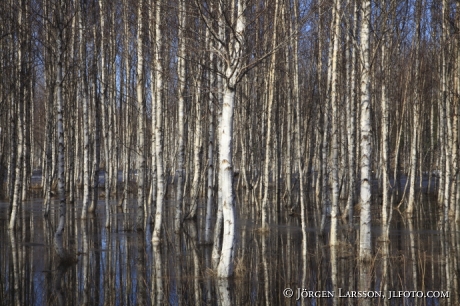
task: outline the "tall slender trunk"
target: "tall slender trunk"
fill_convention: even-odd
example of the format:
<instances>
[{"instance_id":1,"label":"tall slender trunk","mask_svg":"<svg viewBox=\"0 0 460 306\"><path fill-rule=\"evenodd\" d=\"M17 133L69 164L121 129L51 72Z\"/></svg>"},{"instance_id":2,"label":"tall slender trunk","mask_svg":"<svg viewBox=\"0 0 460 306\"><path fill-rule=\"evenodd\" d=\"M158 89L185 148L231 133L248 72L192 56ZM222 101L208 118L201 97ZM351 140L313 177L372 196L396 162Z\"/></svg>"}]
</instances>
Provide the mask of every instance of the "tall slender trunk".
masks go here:
<instances>
[{"instance_id":1,"label":"tall slender trunk","mask_svg":"<svg viewBox=\"0 0 460 306\"><path fill-rule=\"evenodd\" d=\"M109 106L108 95L108 87L107 68L106 57L108 50L106 22L106 2L103 0L99 1L100 15L101 39L101 99L102 121L102 126L104 145L104 157L105 161L104 174L105 203L106 213L106 219L105 226L110 228L110 181L111 177L109 175L110 173L109 168L111 163L110 158L110 153L111 149L109 146L109 120L110 122L108 111Z\"/></svg>"},{"instance_id":2,"label":"tall slender trunk","mask_svg":"<svg viewBox=\"0 0 460 306\"><path fill-rule=\"evenodd\" d=\"M223 223L224 225L222 247L219 265L218 266L218 275L221 277L226 277L233 274L233 267L235 224L234 198L233 189L233 164L232 160L233 130L233 125L235 89L226 82L224 92L221 124L219 134L220 134L219 151L219 174L221 177L221 186L218 187L222 189L222 203Z\"/></svg>"},{"instance_id":3,"label":"tall slender trunk","mask_svg":"<svg viewBox=\"0 0 460 306\"><path fill-rule=\"evenodd\" d=\"M56 230L55 237L57 243L62 236L64 230L66 218L66 196L65 183L64 160L64 139L63 116L63 66L64 54L63 37L64 33L62 16L64 4L63 0L58 1L58 14L56 40L56 49L57 53L56 58L56 106L58 145L58 186L59 208L59 222ZM61 250L62 249L56 246L59 256L62 256Z\"/></svg>"},{"instance_id":4,"label":"tall slender trunk","mask_svg":"<svg viewBox=\"0 0 460 306\"><path fill-rule=\"evenodd\" d=\"M130 87L131 79L129 57L129 50L128 37L129 33L128 14L128 9L127 0L123 0L123 40L123 54L124 62L123 60L125 78L122 83L122 89L124 89L122 100L124 104L122 102L122 108L123 112L121 114L125 128L123 131L123 141L125 144L123 147L123 174L124 180L122 202L123 211L126 213L128 209L128 204L127 206L128 198L130 177L129 173L130 165L130 150L131 146L130 123L129 119L130 117L130 107L129 102L130 98Z\"/></svg>"},{"instance_id":5,"label":"tall slender trunk","mask_svg":"<svg viewBox=\"0 0 460 306\"><path fill-rule=\"evenodd\" d=\"M24 104L24 88L23 84L24 78L24 67L23 58L24 54L23 45L23 30L22 28L24 20L21 4L18 15L18 28L19 46L16 46L17 50L17 70L16 68L17 76L17 91L18 89L15 114L12 114L12 121L16 118L17 123L11 125L13 129L16 129L17 141L17 145L12 147L15 151L14 155L17 157L12 159L16 161L15 165L14 186L12 197L12 202L8 230L14 230L16 222L16 217L22 201L21 184L22 183L24 151L24 114L23 110ZM10 163L9 167L13 167L13 163Z\"/></svg>"},{"instance_id":6,"label":"tall slender trunk","mask_svg":"<svg viewBox=\"0 0 460 306\"><path fill-rule=\"evenodd\" d=\"M193 170L194 168L193 179L191 188L190 203L190 210L188 213L187 218L192 219L196 218L196 214L198 202L199 190L201 171L202 147L202 132L201 117L202 119L201 110L201 82L201 68L196 77L195 84L195 110L196 114L194 139L193 150Z\"/></svg>"},{"instance_id":7,"label":"tall slender trunk","mask_svg":"<svg viewBox=\"0 0 460 306\"><path fill-rule=\"evenodd\" d=\"M448 55L449 26L448 22L449 16L448 0L442 0L442 40L441 44L442 48L441 55L442 59L441 82L441 93L442 97L441 106L442 112L441 124L444 128L444 135L440 136L444 139L443 151L440 156L443 156L444 170L442 174L444 178L444 194L443 198L444 214L444 220L447 221L451 203L450 194L450 190L452 178L451 164L452 164L451 156L452 150L452 143L451 104L450 95L448 91L448 80L449 72L448 74L449 65L448 61L449 53Z\"/></svg>"},{"instance_id":8,"label":"tall slender trunk","mask_svg":"<svg viewBox=\"0 0 460 306\"><path fill-rule=\"evenodd\" d=\"M177 177L176 203L175 226L175 232L178 233L181 225L182 211L184 177L185 173L184 164L184 147L185 149L184 140L185 136L184 132L184 118L185 114L184 109L186 89L185 76L185 47L186 43L184 35L185 19L185 0L180 0L178 37L179 39L178 66L177 64L179 85L178 102L178 140L177 163L177 172L176 170Z\"/></svg>"},{"instance_id":9,"label":"tall slender trunk","mask_svg":"<svg viewBox=\"0 0 460 306\"><path fill-rule=\"evenodd\" d=\"M306 200L304 186L304 168L302 163L301 136L301 122L300 118L301 110L301 104L299 90L299 70L298 47L299 42L296 38L293 42L293 96L296 114L295 127L294 143L295 147L295 165L297 166L299 174L299 183L301 220L302 236L302 255L305 259L304 263L306 262L307 254L307 234L306 236L307 221ZM299 0L294 0L294 15L295 19L292 26L294 34L298 35L298 24L297 22L299 18Z\"/></svg>"},{"instance_id":10,"label":"tall slender trunk","mask_svg":"<svg viewBox=\"0 0 460 306\"><path fill-rule=\"evenodd\" d=\"M143 38L143 2L139 2L138 5L137 38L137 65L136 76L137 112L138 123L137 134L137 203L137 217L136 226L138 230L142 230L143 228L145 200L145 170L146 166L144 141L145 125L145 112L144 89L144 73Z\"/></svg>"},{"instance_id":11,"label":"tall slender trunk","mask_svg":"<svg viewBox=\"0 0 460 306\"><path fill-rule=\"evenodd\" d=\"M332 175L332 196L331 219L330 243L331 247L337 244L339 209L339 178L338 174L339 168L338 160L339 146L338 135L340 128L339 116L338 112L339 100L338 67L337 69L338 62L340 31L341 26L340 21L340 0L335 0L333 11L333 20L331 28L333 31L333 45L332 58L328 59L331 61L331 90L332 122L332 142L331 146L332 152L332 161L331 165Z\"/></svg>"},{"instance_id":12,"label":"tall slender trunk","mask_svg":"<svg viewBox=\"0 0 460 306\"><path fill-rule=\"evenodd\" d=\"M92 130L93 140L92 144L93 144L92 156L93 160L92 167L92 200L87 212L94 213L97 207L99 196L99 185L100 163L100 104L98 86L98 67L97 63L98 55L98 47L95 47L93 51L94 52L92 61L92 92L90 114L89 119L91 123L90 124ZM96 26L93 29L93 36L94 42L97 46L100 45L96 43L97 39L97 35Z\"/></svg>"},{"instance_id":13,"label":"tall slender trunk","mask_svg":"<svg viewBox=\"0 0 460 306\"><path fill-rule=\"evenodd\" d=\"M422 16L422 1L417 1L416 14L415 52L415 93L413 109L413 122L410 155L410 179L409 196L406 214L412 218L415 205L415 183L417 164L418 139L420 139L420 134L421 130L419 125L420 107L421 102L420 99L420 72L420 58L419 60L421 30L420 25Z\"/></svg>"},{"instance_id":14,"label":"tall slender trunk","mask_svg":"<svg viewBox=\"0 0 460 306\"><path fill-rule=\"evenodd\" d=\"M352 5L353 18L352 25L347 36L347 42L350 49L347 55L348 59L348 69L347 71L348 75L347 82L349 85L349 92L347 96L347 104L346 108L347 116L347 130L348 152L348 193L347 202L343 216L344 217L348 217L348 221L351 227L353 223L354 207L355 202L356 176L355 177L356 159L355 151L356 145L356 102L357 90L356 85L357 53L355 45L353 43L353 37L357 34L357 29L359 13L359 8L357 2Z\"/></svg>"},{"instance_id":15,"label":"tall slender trunk","mask_svg":"<svg viewBox=\"0 0 460 306\"><path fill-rule=\"evenodd\" d=\"M362 3L362 23L360 36L361 42L361 108L360 127L361 131L360 140L361 157L360 164L361 171L360 202L361 205L360 220L359 259L364 262L370 262L372 250L371 239L371 213L370 209L371 199L371 180L370 173L372 148L371 145L371 132L370 109L371 105L370 100L370 59L369 55L370 41L369 32L370 34L370 18L371 11L370 4L371 0L364 0Z\"/></svg>"},{"instance_id":16,"label":"tall slender trunk","mask_svg":"<svg viewBox=\"0 0 460 306\"><path fill-rule=\"evenodd\" d=\"M206 207L205 228L205 232L204 243L211 243L211 228L212 206L213 201L214 197L214 164L214 104L215 100L213 91L211 89L209 93L208 116L208 144L207 175L207 196ZM209 88L213 88L215 85L215 72L212 70L208 71L209 79ZM214 65L214 53L211 52L209 61L212 66ZM212 43L207 35L208 41L208 45L212 45ZM209 35L209 30L206 34Z\"/></svg>"},{"instance_id":17,"label":"tall slender trunk","mask_svg":"<svg viewBox=\"0 0 460 306\"><path fill-rule=\"evenodd\" d=\"M154 245L160 243L163 212L164 206L164 193L165 189L163 157L163 103L162 99L163 85L163 72L162 43L161 20L161 9L162 1L160 0L156 0L156 7L155 30L155 46L156 44L155 57L156 85L156 112L155 133L156 149L155 153L156 157L157 173L157 194L154 230L152 236L152 242Z\"/></svg>"},{"instance_id":18,"label":"tall slender trunk","mask_svg":"<svg viewBox=\"0 0 460 306\"><path fill-rule=\"evenodd\" d=\"M55 84L55 79L53 75L52 67L51 52L46 48L44 49L45 67L46 101L45 109L46 113L46 122L44 162L45 167L43 170L43 181L44 203L44 218L48 217L50 211L51 193L51 186L53 178L52 167L52 148L53 120L54 122L53 113L53 107ZM44 21L42 25L45 30L46 28L45 39L50 45L51 36L49 33L49 22ZM49 7L49 3L45 3L44 15L48 15Z\"/></svg>"},{"instance_id":19,"label":"tall slender trunk","mask_svg":"<svg viewBox=\"0 0 460 306\"><path fill-rule=\"evenodd\" d=\"M382 126L381 131L381 149L382 185L382 216L383 238L387 242L389 238L389 227L392 211L389 196L389 152L389 119L388 96L387 88L388 72L389 68L387 67L388 63L388 44L387 37L388 35L384 34L381 44L381 67L382 71L381 96L381 110L382 114L381 123ZM388 9L386 0L382 4L384 8Z\"/></svg>"},{"instance_id":20,"label":"tall slender trunk","mask_svg":"<svg viewBox=\"0 0 460 306\"><path fill-rule=\"evenodd\" d=\"M277 58L277 53L276 51L272 53L269 69L269 73L267 85L267 103L266 110L267 114L266 118L267 126L264 169L263 184L264 190L262 204L262 221L261 228L264 230L268 230L268 218L269 220L268 211L269 186L270 180L270 168L274 169L271 156L272 144L272 119L273 105L275 97L275 69ZM277 42L277 29L278 21L279 1L275 0L275 8L273 30L272 43L274 47ZM276 180L275 171L273 171L273 180Z\"/></svg>"}]
</instances>

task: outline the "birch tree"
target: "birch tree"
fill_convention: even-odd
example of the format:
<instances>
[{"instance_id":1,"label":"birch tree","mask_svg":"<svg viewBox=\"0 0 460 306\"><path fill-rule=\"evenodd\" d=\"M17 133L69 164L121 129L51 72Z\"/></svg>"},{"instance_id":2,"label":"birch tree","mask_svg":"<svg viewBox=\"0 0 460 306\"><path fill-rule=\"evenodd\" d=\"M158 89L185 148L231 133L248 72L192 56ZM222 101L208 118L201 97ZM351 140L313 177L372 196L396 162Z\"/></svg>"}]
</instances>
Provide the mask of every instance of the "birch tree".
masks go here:
<instances>
[{"instance_id":1,"label":"birch tree","mask_svg":"<svg viewBox=\"0 0 460 306\"><path fill-rule=\"evenodd\" d=\"M331 62L331 90L330 90L332 110L332 187L331 227L330 238L330 245L334 246L337 244L339 209L339 195L338 160L339 146L338 139L339 127L338 108L339 104L338 79L338 69L337 65L339 60L338 56L339 50L340 30L341 26L340 21L340 0L334 0L333 16L333 20L331 28L333 32L333 47Z\"/></svg>"},{"instance_id":2,"label":"birch tree","mask_svg":"<svg viewBox=\"0 0 460 306\"><path fill-rule=\"evenodd\" d=\"M143 43L143 9L145 9L142 2L138 2L137 29L137 58L136 79L137 109L138 126L137 131L137 190L138 188L137 197L137 229L142 230L143 228L145 200L145 170L146 166L145 155L144 137L145 129L145 112L144 89L144 66Z\"/></svg>"},{"instance_id":3,"label":"birch tree","mask_svg":"<svg viewBox=\"0 0 460 306\"><path fill-rule=\"evenodd\" d=\"M421 104L420 97L420 82L419 84L420 76L420 54L419 56L420 45L422 9L422 1L418 1L416 5L415 16L416 23L415 36L415 55L414 53L415 61L415 74L414 78L415 86L415 92L413 104L413 120L412 135L410 153L410 180L409 195L406 212L408 216L412 217L415 205L415 184L417 164L418 142L420 130L419 128L420 104Z\"/></svg>"},{"instance_id":4,"label":"birch tree","mask_svg":"<svg viewBox=\"0 0 460 306\"><path fill-rule=\"evenodd\" d=\"M273 166L271 155L272 145L272 119L273 105L275 97L275 68L277 56L276 50L271 56L267 86L267 104L266 108L267 116L267 129L265 150L264 175L263 181L264 193L262 203L262 217L261 215L262 222L261 226L262 230L267 231L268 229L268 207L270 172L270 167ZM279 5L279 1L275 0L275 6L272 41L273 47L277 42L277 28L279 16L278 17Z\"/></svg>"},{"instance_id":5,"label":"birch tree","mask_svg":"<svg viewBox=\"0 0 460 306\"><path fill-rule=\"evenodd\" d=\"M158 0L155 4L156 14L154 27L155 25L155 72L156 82L155 105L156 113L155 120L151 121L156 123L154 127L156 146L155 154L157 173L157 190L156 207L154 229L152 236L152 243L155 245L159 244L161 240L161 233L165 193L165 178L163 160L163 100L162 102L163 94L163 63L162 52L162 42L163 40L161 28L161 12L162 1Z\"/></svg>"},{"instance_id":6,"label":"birch tree","mask_svg":"<svg viewBox=\"0 0 460 306\"><path fill-rule=\"evenodd\" d=\"M84 39L83 32L86 23L84 21L86 9L85 11L84 1L80 0L80 11L78 15L79 23L79 33L80 47L79 51L80 61L80 76L82 80L82 83L80 87L80 93L83 111L83 205L81 218L86 219L88 207L90 202L90 152L89 128L88 99L88 84L86 64L86 42Z\"/></svg>"},{"instance_id":7,"label":"birch tree","mask_svg":"<svg viewBox=\"0 0 460 306\"><path fill-rule=\"evenodd\" d=\"M55 24L56 22L56 52L55 56L56 64L56 116L58 147L58 186L59 208L59 222L55 234L55 243L56 251L62 259L64 256L63 250L59 243L62 238L66 219L66 200L64 160L64 140L63 117L63 72L64 50L64 28L65 22L64 18L65 4L63 0L59 0L55 11L56 17Z\"/></svg>"},{"instance_id":8,"label":"birch tree","mask_svg":"<svg viewBox=\"0 0 460 306\"><path fill-rule=\"evenodd\" d=\"M17 104L15 110L14 118L17 120L17 124L12 127L16 129L17 140L17 144L14 155L17 157L12 160L16 160L15 167L14 192L12 195L12 203L10 211L10 217L8 229L10 230L14 230L16 222L16 217L20 208L22 197L21 189L23 170L22 172L24 155L24 116L23 108L24 102L24 88L22 83L24 80L24 43L23 39L24 35L22 28L25 22L24 20L23 11L24 1L21 1L18 16L17 30L19 39L19 44L15 45L18 52L16 60L17 60L17 81L18 83L16 89L18 91L17 98ZM11 162L10 167L13 166Z\"/></svg>"},{"instance_id":9,"label":"birch tree","mask_svg":"<svg viewBox=\"0 0 460 306\"><path fill-rule=\"evenodd\" d=\"M184 165L184 136L185 138L184 129L184 118L185 114L184 111L186 82L185 77L185 47L186 43L184 34L185 30L185 18L186 14L185 9L185 0L179 0L179 21L178 36L179 42L178 63L177 67L178 73L179 90L178 95L178 140L177 163L177 176L176 204L175 227L176 233L179 232L182 215L183 189L183 184L185 172Z\"/></svg>"},{"instance_id":10,"label":"birch tree","mask_svg":"<svg viewBox=\"0 0 460 306\"><path fill-rule=\"evenodd\" d=\"M360 129L360 151L361 155L360 166L360 178L361 182L360 191L360 203L361 207L360 218L359 259L364 262L370 262L372 253L371 236L371 213L370 209L371 201L371 155L372 151L371 142L371 126L370 109L371 105L370 100L370 34L371 0L366 0L361 3L362 17L362 22L360 36L361 60L361 93L360 102L361 106Z\"/></svg>"}]
</instances>

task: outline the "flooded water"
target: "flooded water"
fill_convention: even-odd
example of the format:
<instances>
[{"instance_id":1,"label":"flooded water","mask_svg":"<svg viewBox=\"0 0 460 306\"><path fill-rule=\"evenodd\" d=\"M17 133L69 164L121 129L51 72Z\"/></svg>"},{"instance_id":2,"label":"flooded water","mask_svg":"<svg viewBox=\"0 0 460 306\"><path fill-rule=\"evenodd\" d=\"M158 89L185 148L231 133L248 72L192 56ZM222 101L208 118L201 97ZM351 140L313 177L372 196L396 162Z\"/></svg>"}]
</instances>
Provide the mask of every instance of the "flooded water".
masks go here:
<instances>
[{"instance_id":1,"label":"flooded water","mask_svg":"<svg viewBox=\"0 0 460 306\"><path fill-rule=\"evenodd\" d=\"M439 222L436 214L429 211L422 213L412 221L402 219L395 210L389 243L379 242L378 215L373 229L374 259L370 266L357 262L357 231L349 231L344 224L340 234L341 247L330 248L325 237L320 236L312 217L303 233L297 217L281 216L279 225L273 225L269 233L261 233L250 214L239 213L235 271L235 277L229 280L217 280L212 269L212 247L201 243L203 235L203 220L185 222L181 235L175 235L171 229L173 223L166 217L162 245L154 248L150 243L152 227L148 219L144 233L135 231L136 210L126 213L114 213L111 229L104 228L104 202L100 201L96 215L87 220L80 220L81 202L68 207L67 222L63 245L77 260L64 264L59 262L53 246L53 236L57 222L54 215L47 222L42 215L43 199L34 199L26 202L18 220L18 230L12 235L7 230L7 202L0 202L0 305L459 305L459 275L460 233L458 228L451 228ZM363 283L371 286L372 291L360 291ZM243 202L238 207L249 207L256 204ZM305 235L307 249L302 251L302 240ZM174 207L174 202L167 202L166 207Z\"/></svg>"}]
</instances>

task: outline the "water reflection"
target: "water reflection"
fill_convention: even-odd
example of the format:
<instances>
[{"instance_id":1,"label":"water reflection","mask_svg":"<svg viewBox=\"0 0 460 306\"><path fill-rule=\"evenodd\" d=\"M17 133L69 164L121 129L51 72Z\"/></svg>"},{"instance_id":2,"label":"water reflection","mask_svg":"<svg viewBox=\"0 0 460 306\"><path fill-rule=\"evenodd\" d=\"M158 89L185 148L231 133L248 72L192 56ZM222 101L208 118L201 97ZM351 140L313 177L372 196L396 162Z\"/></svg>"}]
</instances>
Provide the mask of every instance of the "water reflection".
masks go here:
<instances>
[{"instance_id":1,"label":"water reflection","mask_svg":"<svg viewBox=\"0 0 460 306\"><path fill-rule=\"evenodd\" d=\"M111 229L104 228L105 214L102 202L94 216L86 220L77 219L81 208L77 204L70 209L61 247L78 259L77 263L63 264L53 247L56 216L52 215L48 221L42 219L41 207L43 200L27 202L21 217L21 230L11 233L7 231L6 213L7 203L0 203L0 276L0 305L271 305L459 305L459 279L460 227L450 228L445 224L440 231L436 214L427 214L408 221L395 212L388 239L376 239L383 233L378 226L374 228L374 259L370 265L362 265L357 261L356 232L351 232L345 223L339 232L339 246L332 248L328 246L327 236L320 235L311 219L304 230L300 228L300 219L285 215L281 225L271 227L270 233L260 233L258 225L244 215L239 218L235 268L235 278L228 280L216 280L212 267L212 245L202 244L204 220L187 221L179 235L165 227L161 246L152 246L150 242L152 228L149 220L144 221L145 231L135 231L137 214L135 208L126 213L114 210ZM165 224L173 224L170 211ZM372 298L359 298L364 292ZM431 294L429 297L417 297L418 294ZM440 296L448 291L449 298ZM375 296L381 291L383 296Z\"/></svg>"}]
</instances>

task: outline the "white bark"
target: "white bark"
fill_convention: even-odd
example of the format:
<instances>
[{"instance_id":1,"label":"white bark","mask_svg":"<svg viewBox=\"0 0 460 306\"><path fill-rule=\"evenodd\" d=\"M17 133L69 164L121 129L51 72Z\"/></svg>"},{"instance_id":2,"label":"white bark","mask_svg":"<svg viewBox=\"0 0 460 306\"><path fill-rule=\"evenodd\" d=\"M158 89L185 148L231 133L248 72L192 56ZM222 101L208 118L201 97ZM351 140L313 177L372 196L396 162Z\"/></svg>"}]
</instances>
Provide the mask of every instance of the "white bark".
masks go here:
<instances>
[{"instance_id":1,"label":"white bark","mask_svg":"<svg viewBox=\"0 0 460 306\"><path fill-rule=\"evenodd\" d=\"M56 36L56 48L57 52L56 65L56 83L57 87L56 96L57 133L58 137L58 186L59 208L59 221L55 235L55 241L59 242L63 234L66 218L66 195L65 184L64 161L64 140L63 117L63 62L64 58L63 35L63 30L62 10L64 5L63 0L60 0L58 4L60 6L58 9L58 18L57 22L58 24ZM62 248L57 248L58 253L62 258Z\"/></svg>"},{"instance_id":2,"label":"white bark","mask_svg":"<svg viewBox=\"0 0 460 306\"><path fill-rule=\"evenodd\" d=\"M339 127L338 106L339 102L338 83L338 70L337 66L339 49L340 29L341 26L340 21L340 0L335 0L333 11L333 26L330 28L334 30L333 39L333 45L332 58L330 59L332 67L331 70L331 95L332 117L332 161L331 165L332 175L332 196L331 219L330 243L331 247L337 244L339 209L339 199L338 156L339 146L338 139Z\"/></svg>"},{"instance_id":3,"label":"white bark","mask_svg":"<svg viewBox=\"0 0 460 306\"><path fill-rule=\"evenodd\" d=\"M237 10L235 31L229 43L230 51L229 49L230 60L225 70L225 78L224 93L222 109L222 115L219 134L220 134L219 153L220 180L222 192L223 235L222 248L217 273L219 277L230 277L233 273L234 246L235 240L235 217L233 181L233 157L232 153L233 131L233 125L235 94L235 89L243 64L241 56L244 41L243 32L246 26L246 20L244 16L245 7L245 1L237 1Z\"/></svg>"},{"instance_id":4,"label":"white bark","mask_svg":"<svg viewBox=\"0 0 460 306\"><path fill-rule=\"evenodd\" d=\"M362 18L361 33L360 37L361 41L361 109L360 128L361 132L360 137L360 148L361 152L360 169L361 174L360 178L361 182L360 191L360 203L361 207L360 218L359 259L364 262L370 262L372 249L371 240L371 213L370 209L371 199L371 179L370 175L371 157L371 142L370 99L370 59L369 55L370 41L369 32L370 34L370 0L364 0L362 3Z\"/></svg>"},{"instance_id":5,"label":"white bark","mask_svg":"<svg viewBox=\"0 0 460 306\"><path fill-rule=\"evenodd\" d=\"M444 151L440 154L444 157L445 167L445 171L441 174L444 175L444 196L443 200L444 212L444 220L447 221L450 207L450 191L452 176L451 170L452 156L451 157L452 149L452 133L450 95L449 97L448 88L448 51L449 29L448 21L449 17L448 0L443 0L442 3L442 46L443 44L442 53L442 64L441 87L441 93L442 97L441 106L441 123L444 128L445 134L440 136L444 138Z\"/></svg>"},{"instance_id":6,"label":"white bark","mask_svg":"<svg viewBox=\"0 0 460 306\"><path fill-rule=\"evenodd\" d=\"M383 78L381 86L381 108L382 114L381 123L382 127L381 129L382 133L381 138L381 149L382 185L382 222L383 232L382 236L384 241L388 241L389 227L392 211L391 204L389 201L389 160L389 120L388 97L387 87L386 86L388 77L387 68L388 63L387 40L387 36L385 33L382 39L381 52L382 52L381 59ZM383 1L383 7L386 8L386 1Z\"/></svg>"},{"instance_id":7,"label":"white bark","mask_svg":"<svg viewBox=\"0 0 460 306\"><path fill-rule=\"evenodd\" d=\"M155 32L155 43L156 47L155 54L156 88L156 113L155 132L156 150L157 182L157 192L156 207L154 229L152 236L152 242L154 245L160 243L160 239L162 223L164 200L164 180L163 157L163 115L162 92L163 88L162 63L161 51L162 47L162 33L160 28L161 8L162 0L157 0L156 5Z\"/></svg>"},{"instance_id":8,"label":"white bark","mask_svg":"<svg viewBox=\"0 0 460 306\"><path fill-rule=\"evenodd\" d=\"M218 275L221 277L227 277L233 274L233 265L235 226L234 197L233 190L233 172L232 153L233 131L233 118L235 93L235 89L226 84L224 91L222 114L222 119L220 128L219 157L219 174L221 177L222 199L223 226L224 224L222 247L219 265L218 266Z\"/></svg>"},{"instance_id":9,"label":"white bark","mask_svg":"<svg viewBox=\"0 0 460 306\"><path fill-rule=\"evenodd\" d=\"M192 219L196 217L199 187L201 171L202 140L201 112L201 95L200 91L201 85L201 73L199 72L197 77L195 89L195 109L196 113L194 143L194 148L193 169L194 169L190 200L191 203L187 218ZM199 71L202 69L198 69Z\"/></svg>"},{"instance_id":10,"label":"white bark","mask_svg":"<svg viewBox=\"0 0 460 306\"><path fill-rule=\"evenodd\" d=\"M183 194L183 186L185 170L184 167L184 147L185 149L184 140L185 135L184 132L184 120L185 88L185 45L186 43L184 35L185 19L185 0L180 0L178 39L179 37L178 70L179 93L178 110L178 140L177 163L177 176L176 204L175 225L175 232L178 233L181 225Z\"/></svg>"},{"instance_id":11,"label":"white bark","mask_svg":"<svg viewBox=\"0 0 460 306\"><path fill-rule=\"evenodd\" d=\"M105 161L104 174L105 199L106 217L105 226L110 228L110 178L109 174L110 174L109 168L111 163L110 158L109 135L109 124L108 107L109 109L107 98L107 67L106 62L107 42L105 20L106 16L105 7L105 0L99 1L100 15L101 37L101 98L102 120L102 126L104 145L104 157Z\"/></svg>"},{"instance_id":12,"label":"white bark","mask_svg":"<svg viewBox=\"0 0 460 306\"><path fill-rule=\"evenodd\" d=\"M356 179L355 175L356 159L355 151L356 145L356 95L356 70L357 54L355 45L353 43L353 37L357 31L357 28L359 12L358 4L354 2L353 9L353 23L350 32L347 36L348 45L350 49L348 53L349 66L348 67L348 77L347 81L349 89L349 93L347 96L347 105L346 109L347 115L347 130L348 152L348 179L349 179L347 203L343 216L344 218L348 217L349 224L352 225L353 221L355 199Z\"/></svg>"},{"instance_id":13,"label":"white bark","mask_svg":"<svg viewBox=\"0 0 460 306\"><path fill-rule=\"evenodd\" d=\"M299 174L300 201L302 237L302 254L304 267L306 267L307 249L307 234L306 230L307 226L306 203L306 199L304 187L304 168L302 164L301 154L301 144L300 140L301 136L301 123L300 116L301 110L300 106L301 104L299 92L299 73L298 46L299 42L296 38L293 42L293 62L294 66L293 73L294 73L293 96L295 105L295 109L297 114L295 124L295 135L294 139L295 149L295 165L297 166ZM294 0L294 10L295 20L293 23L293 32L297 34L298 28L297 21L299 17L298 6L299 5L298 0ZM304 275L306 275L306 270L304 270Z\"/></svg>"},{"instance_id":14,"label":"white bark","mask_svg":"<svg viewBox=\"0 0 460 306\"><path fill-rule=\"evenodd\" d=\"M129 55L128 37L129 33L128 14L128 9L127 0L123 0L123 17L124 21L123 34L123 49L125 80L122 84L127 84L122 88L125 88L124 96L125 94L124 102L125 102L122 108L125 112L122 115L124 120L123 121L124 125L126 128L123 132L123 139L125 143L123 150L123 155L124 159L123 170L124 183L123 190L123 198L122 202L123 210L126 213L128 210L127 202L128 196L128 190L130 178L129 173L130 159L130 155L131 139L129 131L129 114L130 116L129 107L129 86L131 82L130 72Z\"/></svg>"},{"instance_id":15,"label":"white bark","mask_svg":"<svg viewBox=\"0 0 460 306\"><path fill-rule=\"evenodd\" d=\"M419 74L420 66L419 52L420 46L420 38L421 6L420 8L421 2L419 1L417 5L416 12L415 54L415 94L413 108L413 123L411 136L410 161L410 178L409 195L407 208L406 212L408 216L413 216L414 209L415 205L415 183L417 164L418 139L420 138L419 134L421 130L419 125L420 107L420 82L419 84L420 72Z\"/></svg>"},{"instance_id":16,"label":"white bark","mask_svg":"<svg viewBox=\"0 0 460 306\"><path fill-rule=\"evenodd\" d=\"M269 68L269 73L267 85L267 103L266 110L267 114L266 118L267 122L267 128L265 150L265 155L263 179L263 183L264 191L262 203L262 215L261 219L262 223L261 226L262 230L268 230L268 207L269 189L270 167L273 167L271 155L272 145L272 110L275 97L275 69L277 54L277 52L273 52ZM277 42L277 29L278 19L279 1L275 0L275 7L272 42L272 46L275 46ZM276 180L275 173L273 173L273 179Z\"/></svg>"},{"instance_id":17,"label":"white bark","mask_svg":"<svg viewBox=\"0 0 460 306\"><path fill-rule=\"evenodd\" d=\"M205 228L205 232L204 243L211 243L211 223L212 211L214 179L213 180L214 172L214 107L214 96L211 90L209 93L208 120L208 152L207 169L207 200L206 205ZM215 75L213 71L209 71L209 86L211 89L214 85ZM212 66L214 63L214 55L211 51L210 56L210 62ZM211 44L209 40L207 44ZM209 35L209 31L206 33Z\"/></svg>"},{"instance_id":18,"label":"white bark","mask_svg":"<svg viewBox=\"0 0 460 306\"><path fill-rule=\"evenodd\" d=\"M12 204L8 229L10 230L14 230L16 222L16 218L21 202L21 187L23 171L22 172L24 155L24 133L23 98L24 89L22 84L23 78L23 54L21 33L18 34L20 40L19 47L17 49L17 67L18 78L17 83L19 91L17 98L15 113L11 119L18 119L15 127L13 123L11 128L16 129L17 137L17 144L11 148L17 152L12 154L14 154L16 158L11 159L16 161L15 166L14 184ZM22 9L19 9L18 24L20 29L22 27L23 23ZM13 163L10 163L9 167L13 168Z\"/></svg>"},{"instance_id":19,"label":"white bark","mask_svg":"<svg viewBox=\"0 0 460 306\"><path fill-rule=\"evenodd\" d=\"M89 170L90 164L89 158L90 154L89 149L89 130L88 107L88 84L86 68L86 43L83 38L83 31L85 23L83 21L83 4L80 0L80 5L81 9L78 15L79 21L80 59L80 76L82 80L81 98L83 106L83 143L84 147L83 152L83 205L81 218L85 220L87 215L87 211L90 201L90 177Z\"/></svg>"},{"instance_id":20,"label":"white bark","mask_svg":"<svg viewBox=\"0 0 460 306\"><path fill-rule=\"evenodd\" d=\"M144 73L143 69L144 61L143 53L142 26L143 21L142 12L143 7L142 2L138 2L138 7L137 41L137 68L136 72L137 76L136 84L137 100L137 116L138 120L137 137L137 186L138 190L137 203L137 229L143 229L145 190L144 186L145 180L145 166L146 168L144 139L145 125L144 121L145 115L144 88Z\"/></svg>"}]
</instances>

